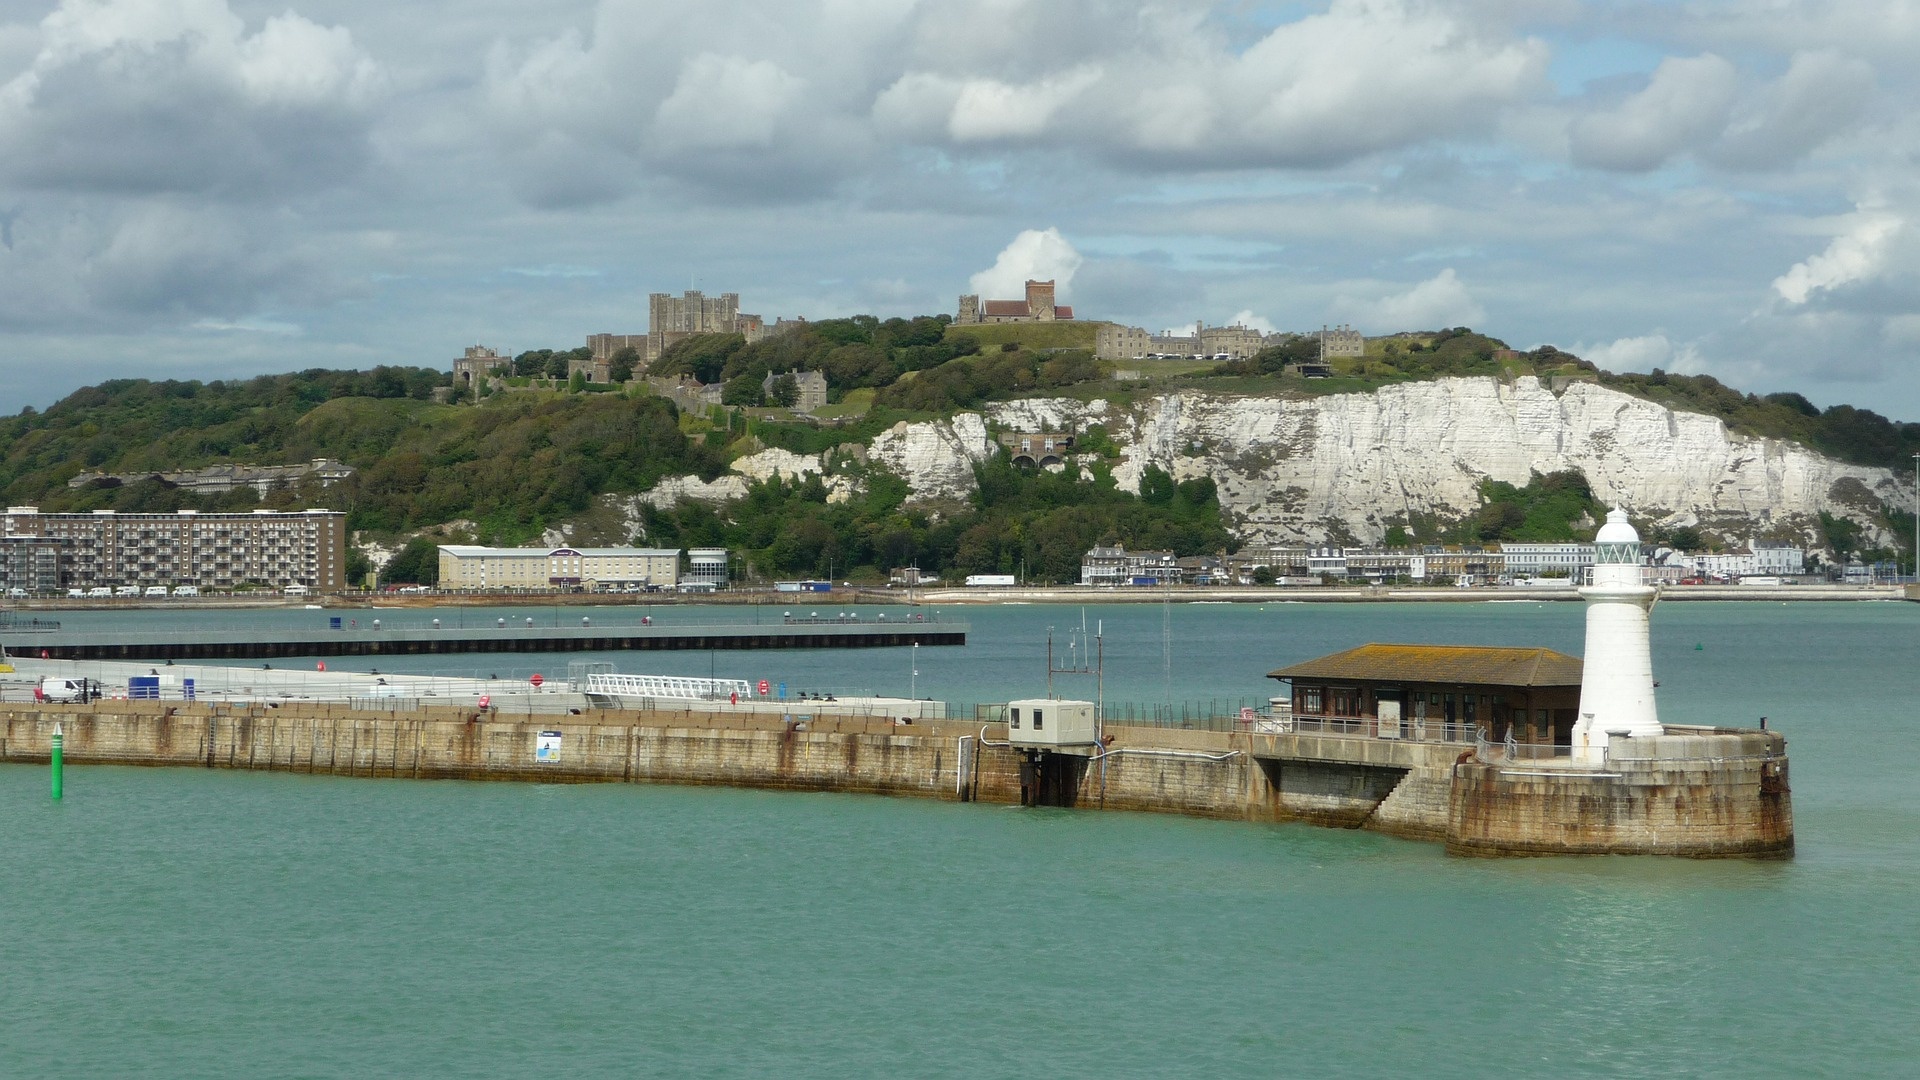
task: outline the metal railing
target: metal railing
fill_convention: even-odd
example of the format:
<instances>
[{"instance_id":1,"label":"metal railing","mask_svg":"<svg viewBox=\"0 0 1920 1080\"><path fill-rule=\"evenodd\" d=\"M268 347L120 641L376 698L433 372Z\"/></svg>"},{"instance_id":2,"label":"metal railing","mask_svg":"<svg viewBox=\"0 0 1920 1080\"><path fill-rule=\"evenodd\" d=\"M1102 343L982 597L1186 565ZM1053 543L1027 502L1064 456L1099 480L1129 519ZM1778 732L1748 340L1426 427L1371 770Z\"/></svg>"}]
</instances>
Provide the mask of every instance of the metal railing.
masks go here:
<instances>
[{"instance_id":1,"label":"metal railing","mask_svg":"<svg viewBox=\"0 0 1920 1080\"><path fill-rule=\"evenodd\" d=\"M1376 717L1344 717L1314 714L1294 714L1291 720L1293 733L1331 734L1352 737L1381 738L1413 742L1467 743L1479 739L1478 728L1473 724L1428 718L1402 719L1396 727L1390 722L1384 726Z\"/></svg>"}]
</instances>

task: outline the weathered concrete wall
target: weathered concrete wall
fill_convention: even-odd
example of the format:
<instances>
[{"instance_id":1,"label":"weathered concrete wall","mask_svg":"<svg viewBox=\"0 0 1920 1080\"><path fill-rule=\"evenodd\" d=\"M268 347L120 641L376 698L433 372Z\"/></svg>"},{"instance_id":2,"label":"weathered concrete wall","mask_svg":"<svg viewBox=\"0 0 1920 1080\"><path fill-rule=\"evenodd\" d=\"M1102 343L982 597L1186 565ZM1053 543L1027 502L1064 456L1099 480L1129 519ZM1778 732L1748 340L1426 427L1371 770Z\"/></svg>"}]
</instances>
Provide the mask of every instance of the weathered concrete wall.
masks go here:
<instances>
[{"instance_id":1,"label":"weathered concrete wall","mask_svg":"<svg viewBox=\"0 0 1920 1080\"><path fill-rule=\"evenodd\" d=\"M1447 845L1449 853L1486 856L1566 854L1662 854L1696 857L1791 857L1794 845L1785 742L1778 734L1755 732L1611 740L1606 765L1592 770L1512 767L1466 762L1455 767Z\"/></svg>"},{"instance_id":2,"label":"weathered concrete wall","mask_svg":"<svg viewBox=\"0 0 1920 1080\"><path fill-rule=\"evenodd\" d=\"M0 706L0 761L45 762L56 721L65 727L65 759L72 764L175 765L376 777L560 782L652 782L831 791L1174 813L1254 821L1303 821L1446 842L1450 851L1479 855L1634 852L1698 855L1788 855L1793 847L1783 742L1777 734L1670 736L1617 747L1607 773L1513 769L1457 761L1471 752L1461 745L1109 726L1114 741L1101 756L1048 754L1033 767L1004 743L1005 727L943 720L897 726L886 719L820 716L798 729L779 718L731 713L588 712L577 716L507 719L454 709L374 713L328 704L238 706L104 700L90 705ZM537 737L542 730L562 733L557 762L536 761Z\"/></svg>"}]
</instances>

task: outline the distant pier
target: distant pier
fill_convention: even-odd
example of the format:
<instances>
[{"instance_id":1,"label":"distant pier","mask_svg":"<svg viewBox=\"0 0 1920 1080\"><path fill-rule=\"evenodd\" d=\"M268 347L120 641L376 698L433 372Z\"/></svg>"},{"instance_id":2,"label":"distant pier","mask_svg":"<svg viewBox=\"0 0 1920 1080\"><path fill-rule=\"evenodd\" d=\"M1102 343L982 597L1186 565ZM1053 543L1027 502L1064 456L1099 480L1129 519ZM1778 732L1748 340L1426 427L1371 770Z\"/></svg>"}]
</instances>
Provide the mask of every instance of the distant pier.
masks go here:
<instances>
[{"instance_id":1,"label":"distant pier","mask_svg":"<svg viewBox=\"0 0 1920 1080\"><path fill-rule=\"evenodd\" d=\"M655 624L622 623L533 626L509 617L494 626L376 626L356 620L338 628L64 630L5 634L0 640L11 653L55 659L134 660L267 659L289 657L384 656L437 654L855 648L966 645L968 623L927 618L914 620L792 619L775 623Z\"/></svg>"}]
</instances>

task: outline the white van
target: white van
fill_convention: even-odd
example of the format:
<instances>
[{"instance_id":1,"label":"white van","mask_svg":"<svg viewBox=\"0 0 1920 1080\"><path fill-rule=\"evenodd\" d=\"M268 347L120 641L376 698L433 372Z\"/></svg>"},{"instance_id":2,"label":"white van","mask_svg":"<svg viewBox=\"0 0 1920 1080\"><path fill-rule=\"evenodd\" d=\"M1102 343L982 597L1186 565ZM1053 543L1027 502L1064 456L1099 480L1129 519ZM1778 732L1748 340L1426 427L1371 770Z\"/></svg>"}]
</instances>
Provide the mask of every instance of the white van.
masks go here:
<instances>
[{"instance_id":1,"label":"white van","mask_svg":"<svg viewBox=\"0 0 1920 1080\"><path fill-rule=\"evenodd\" d=\"M283 591L284 595L291 597L305 597L310 594L310 590L308 586L295 584L287 586Z\"/></svg>"},{"instance_id":2,"label":"white van","mask_svg":"<svg viewBox=\"0 0 1920 1080\"><path fill-rule=\"evenodd\" d=\"M89 598L98 598L113 597L113 592L112 588L104 586L97 586L89 589L86 594Z\"/></svg>"},{"instance_id":3,"label":"white van","mask_svg":"<svg viewBox=\"0 0 1920 1080\"><path fill-rule=\"evenodd\" d=\"M173 596L178 597L196 597L200 594L197 586L187 585L183 585L174 587Z\"/></svg>"},{"instance_id":4,"label":"white van","mask_svg":"<svg viewBox=\"0 0 1920 1080\"><path fill-rule=\"evenodd\" d=\"M169 595L169 588L165 586L150 586L145 589L144 594L145 598L163 598Z\"/></svg>"},{"instance_id":5,"label":"white van","mask_svg":"<svg viewBox=\"0 0 1920 1080\"><path fill-rule=\"evenodd\" d=\"M141 588L136 585L127 585L114 588L114 595L117 597L139 597L141 594Z\"/></svg>"},{"instance_id":6,"label":"white van","mask_svg":"<svg viewBox=\"0 0 1920 1080\"><path fill-rule=\"evenodd\" d=\"M82 680L51 676L42 679L37 688L37 697L48 702L69 703L82 701L85 695L85 688Z\"/></svg>"},{"instance_id":7,"label":"white van","mask_svg":"<svg viewBox=\"0 0 1920 1080\"><path fill-rule=\"evenodd\" d=\"M85 590L78 588L69 588L66 592L67 598L83 598L86 594Z\"/></svg>"},{"instance_id":8,"label":"white van","mask_svg":"<svg viewBox=\"0 0 1920 1080\"><path fill-rule=\"evenodd\" d=\"M11 599L20 599L27 598L29 594L28 590L18 587L12 587L7 590L7 596Z\"/></svg>"}]
</instances>

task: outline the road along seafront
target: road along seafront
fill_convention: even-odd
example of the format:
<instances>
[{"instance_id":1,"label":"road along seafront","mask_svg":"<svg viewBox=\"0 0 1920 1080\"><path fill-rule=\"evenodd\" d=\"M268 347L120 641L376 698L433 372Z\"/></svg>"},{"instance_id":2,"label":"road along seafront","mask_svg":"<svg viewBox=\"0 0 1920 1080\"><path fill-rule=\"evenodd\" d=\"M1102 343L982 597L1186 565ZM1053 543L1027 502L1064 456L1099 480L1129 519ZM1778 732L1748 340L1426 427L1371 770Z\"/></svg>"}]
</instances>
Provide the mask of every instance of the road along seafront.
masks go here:
<instances>
[{"instance_id":1,"label":"road along seafront","mask_svg":"<svg viewBox=\"0 0 1920 1080\"><path fill-rule=\"evenodd\" d=\"M1106 743L1086 753L1033 752L1010 747L1004 723L835 715L827 702L778 714L708 709L625 711L589 709L537 718L466 707L381 710L317 701L231 703L102 700L88 704L0 705L0 762L49 762L56 727L64 731L69 792L84 799L86 765L188 766L377 778L499 780L553 783L635 782L862 793L995 803L1159 812L1248 821L1299 821L1445 843L1450 852L1483 856L1589 853L1778 857L1792 853L1792 819L1785 783L1785 742L1778 732L1679 731L1660 739L1635 739L1632 754L1599 769L1535 778L1476 768L1477 753L1499 753L1469 744L1254 730L1253 725L1222 731L1105 725Z\"/></svg>"}]
</instances>

